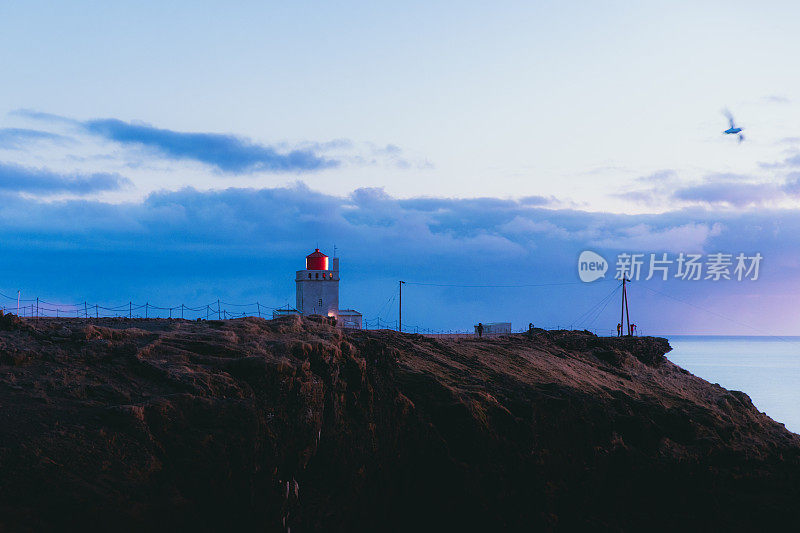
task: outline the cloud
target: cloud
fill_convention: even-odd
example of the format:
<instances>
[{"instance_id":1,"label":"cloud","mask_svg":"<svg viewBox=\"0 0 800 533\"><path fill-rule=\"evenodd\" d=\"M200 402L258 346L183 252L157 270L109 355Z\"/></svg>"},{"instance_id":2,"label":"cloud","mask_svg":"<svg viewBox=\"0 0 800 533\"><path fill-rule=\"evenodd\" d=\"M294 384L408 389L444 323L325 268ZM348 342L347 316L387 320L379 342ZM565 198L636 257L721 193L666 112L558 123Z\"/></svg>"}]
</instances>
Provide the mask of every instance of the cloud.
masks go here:
<instances>
[{"instance_id":1,"label":"cloud","mask_svg":"<svg viewBox=\"0 0 800 533\"><path fill-rule=\"evenodd\" d=\"M654 227L644 223L622 228L612 236L597 240L593 244L604 248L658 252L701 252L710 239L721 234L723 227L720 223L690 223L662 228Z\"/></svg>"},{"instance_id":2,"label":"cloud","mask_svg":"<svg viewBox=\"0 0 800 533\"><path fill-rule=\"evenodd\" d=\"M786 181L783 186L783 190L789 195L793 197L800 197L800 172L791 172L787 174Z\"/></svg>"},{"instance_id":3,"label":"cloud","mask_svg":"<svg viewBox=\"0 0 800 533\"><path fill-rule=\"evenodd\" d=\"M373 164L380 162L402 169L411 169L424 170L433 168L433 164L429 161L425 159L408 157L399 146L392 144L388 144L384 146L378 146L368 143L371 148L373 159Z\"/></svg>"},{"instance_id":4,"label":"cloud","mask_svg":"<svg viewBox=\"0 0 800 533\"><path fill-rule=\"evenodd\" d=\"M349 241L365 256L401 258L404 252L413 250L430 258L487 251L474 243L492 243L495 250L508 256L526 256L527 245L571 241L582 244L612 243L617 238L636 238L636 245L645 246L658 245L667 236L687 231L686 222L674 222L667 216L653 218L537 208L524 205L515 200L490 198L394 198L378 188L359 189L346 197L325 195L298 183L294 187L262 189L231 189L203 192L190 189L152 194L141 204L112 205L101 202L63 202L56 204L31 203L12 218L20 229L34 227L47 232L51 217L68 218L79 227L90 230L99 240L118 239L124 250L131 246L163 247L175 250L198 244L208 247L243 246L253 251L275 247L304 248L309 240L329 242L339 239ZM73 242L77 247L92 241L93 237L83 237ZM698 222L710 237L713 224ZM484 256L479 262L496 261L499 256ZM110 221L107 213L118 213L117 222ZM690 244L697 245L701 239L694 233ZM12 209L6 206L0 213L9 213Z\"/></svg>"},{"instance_id":5,"label":"cloud","mask_svg":"<svg viewBox=\"0 0 800 533\"><path fill-rule=\"evenodd\" d=\"M763 96L763 101L768 103L787 104L791 102L791 101L788 97L780 95L769 95L764 97Z\"/></svg>"},{"instance_id":6,"label":"cloud","mask_svg":"<svg viewBox=\"0 0 800 533\"><path fill-rule=\"evenodd\" d=\"M5 148L10 148L15 149L23 147L31 142L42 141L64 141L66 138L60 135L48 132L38 130L19 128L0 128L0 149Z\"/></svg>"},{"instance_id":7,"label":"cloud","mask_svg":"<svg viewBox=\"0 0 800 533\"><path fill-rule=\"evenodd\" d=\"M800 167L800 153L794 153L779 161L773 162L759 162L758 164L761 168L770 169L780 169L795 168Z\"/></svg>"},{"instance_id":8,"label":"cloud","mask_svg":"<svg viewBox=\"0 0 800 533\"><path fill-rule=\"evenodd\" d=\"M674 180L677 176L677 172L672 169L663 169L644 176L639 177L635 180L644 183L659 183L668 182Z\"/></svg>"},{"instance_id":9,"label":"cloud","mask_svg":"<svg viewBox=\"0 0 800 533\"><path fill-rule=\"evenodd\" d=\"M90 133L124 145L144 147L155 151L163 157L179 160L195 160L209 165L222 171L239 174L257 172L309 172L337 166L340 162L319 155L312 149L294 149L280 153L275 147L254 143L238 136L212 133L189 133L157 128L144 124L134 124L115 119L98 119L83 122L83 127Z\"/></svg>"},{"instance_id":10,"label":"cloud","mask_svg":"<svg viewBox=\"0 0 800 533\"><path fill-rule=\"evenodd\" d=\"M4 229L23 235L35 228L38 236L54 229L61 237L64 227L48 221L65 219L88 234L70 241L77 247L115 241L120 250L160 248L173 251L189 248L244 250L257 254L276 249L304 249L311 241L349 243L352 252L371 265L382 264L384 268L421 267L448 257L468 259L473 264L486 264L528 256L533 246L550 248L558 256L558 246L599 246L609 249L674 249L680 244L701 249L722 230L718 221L699 218L687 222L687 213L632 216L530 207L510 199L484 198L394 198L379 188L361 188L345 197L326 195L299 183L291 187L260 189L231 189L203 192L192 189L150 194L143 203L114 205L96 201L73 201L43 204L32 201L19 211L7 205L0 210L10 225ZM425 275L449 275L432 271Z\"/></svg>"},{"instance_id":11,"label":"cloud","mask_svg":"<svg viewBox=\"0 0 800 533\"><path fill-rule=\"evenodd\" d=\"M645 205L657 205L666 197L670 195L669 191L674 188L677 181L678 172L672 169L662 169L647 175L638 177L634 181L634 188L640 184L646 184L646 188L630 189L617 193L613 193L609 196Z\"/></svg>"},{"instance_id":12,"label":"cloud","mask_svg":"<svg viewBox=\"0 0 800 533\"><path fill-rule=\"evenodd\" d=\"M403 149L395 144L377 145L371 142L355 143L348 139L341 138L323 142L303 141L293 144L282 142L267 144L257 143L239 135L201 132L184 132L156 127L146 123L128 122L113 118L94 119L82 121L63 116L26 109L20 109L9 113L15 116L62 125L90 136L140 150L123 154L122 158L139 157L134 161L126 161L126 165L142 165L142 149L158 157L176 161L198 161L222 173L239 174L250 174L259 172L280 173L307 173L347 165L367 166L382 165L403 169L413 169L422 170L432 168L432 163L421 157L406 155ZM16 130L18 136L36 130ZM47 135L58 136L41 132L42 136ZM3 139L0 135L0 148Z\"/></svg>"},{"instance_id":13,"label":"cloud","mask_svg":"<svg viewBox=\"0 0 800 533\"><path fill-rule=\"evenodd\" d=\"M69 124L70 125L77 125L81 124L77 120L59 115L30 109L23 108L21 109L12 110L9 115L48 122Z\"/></svg>"},{"instance_id":14,"label":"cloud","mask_svg":"<svg viewBox=\"0 0 800 533\"><path fill-rule=\"evenodd\" d=\"M763 302L800 284L800 264L794 251L800 246L800 216L793 210L754 209L746 213L698 208L635 216L529 206L508 198L396 198L377 188L359 189L346 196L332 196L298 184L290 187L201 191L189 189L151 194L142 202L116 205L94 200L38 201L23 197L0 203L0 241L13 262L0 262L0 292L22 287L29 295L55 298L59 301L146 302L156 305L203 304L224 295L234 302L256 302L277 306L294 301L294 271L302 267L303 257L316 246L331 254L334 243L342 260L341 302L373 317L397 289L397 280L463 285L568 283L554 288L440 288L409 285L403 301L409 322L435 328L462 328L480 320L511 320L516 324L566 325L614 289L611 284L580 285L576 272L577 255L590 248L612 261L616 253L713 252L764 254L764 280L754 284L674 283L661 291L708 306L720 304L719 313L730 314L740 308L724 299L741 297L741 291L757 291ZM648 301L649 292L632 287L637 322L656 332L689 328L694 311L671 301ZM778 311L765 310L765 319L779 319ZM612 315L606 321L611 329L617 322Z\"/></svg>"},{"instance_id":15,"label":"cloud","mask_svg":"<svg viewBox=\"0 0 800 533\"><path fill-rule=\"evenodd\" d=\"M708 173L701 182L689 183L677 180L675 171L665 170L639 178L635 181L651 184L651 186L615 194L613 196L646 205L663 205L665 199L687 204L693 204L723 207L734 207L738 208L770 205L787 199L787 195L794 189L791 183L782 184L774 181L764 182L751 175L728 172Z\"/></svg>"},{"instance_id":16,"label":"cloud","mask_svg":"<svg viewBox=\"0 0 800 533\"><path fill-rule=\"evenodd\" d=\"M527 197L522 197L517 200L521 205L534 206L544 206L552 203L556 200L550 196L550 198L542 196L525 196Z\"/></svg>"},{"instance_id":17,"label":"cloud","mask_svg":"<svg viewBox=\"0 0 800 533\"><path fill-rule=\"evenodd\" d=\"M717 205L727 205L735 207L744 207L762 205L783 198L784 194L782 188L772 183L745 183L733 181L723 180L719 181L709 181L705 183L680 188L673 192L673 198L689 202Z\"/></svg>"},{"instance_id":18,"label":"cloud","mask_svg":"<svg viewBox=\"0 0 800 533\"><path fill-rule=\"evenodd\" d=\"M549 221L535 221L521 216L517 216L509 222L498 226L498 230L511 235L523 235L542 234L566 240L572 239L573 235L566 230Z\"/></svg>"},{"instance_id":19,"label":"cloud","mask_svg":"<svg viewBox=\"0 0 800 533\"><path fill-rule=\"evenodd\" d=\"M77 195L86 195L99 192L114 191L130 185L130 181L117 174L100 173L86 174L61 174L45 169L35 169L7 163L0 163L0 191L31 194L39 196L45 196L66 193Z\"/></svg>"}]
</instances>

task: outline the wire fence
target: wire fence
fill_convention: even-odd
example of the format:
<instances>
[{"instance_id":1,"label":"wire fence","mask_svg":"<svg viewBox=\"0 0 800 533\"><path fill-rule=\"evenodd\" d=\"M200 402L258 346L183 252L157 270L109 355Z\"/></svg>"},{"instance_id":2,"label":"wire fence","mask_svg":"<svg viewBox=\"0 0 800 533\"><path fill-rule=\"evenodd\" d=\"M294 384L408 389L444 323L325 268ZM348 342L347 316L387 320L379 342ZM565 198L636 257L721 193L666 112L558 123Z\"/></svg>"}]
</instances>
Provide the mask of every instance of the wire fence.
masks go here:
<instances>
[{"instance_id":1,"label":"wire fence","mask_svg":"<svg viewBox=\"0 0 800 533\"><path fill-rule=\"evenodd\" d=\"M219 319L226 319L252 317L272 318L272 311L291 308L287 305L277 307L266 305L259 302L247 303L233 303L219 300L203 305L188 305L184 304L168 306L152 304L148 302L142 303L130 302L114 306L88 302L70 303L56 303L38 298L26 298L10 296L0 292L1 299L0 308L4 313L14 313L22 317L39 318L59 318L63 317L84 318L105 318L112 317L145 318Z\"/></svg>"},{"instance_id":2,"label":"wire fence","mask_svg":"<svg viewBox=\"0 0 800 533\"><path fill-rule=\"evenodd\" d=\"M297 313L288 303L278 306L264 304L259 301L248 303L235 303L219 299L202 305L158 305L148 302L141 303L129 302L117 305L84 302L72 303L58 303L40 298L24 298L19 291L16 296L0 292L0 311L28 318L109 318L154 319L159 318L197 320L223 320L250 317L272 318L276 315ZM374 318L363 318L362 329L381 330L400 330L400 324L395 313L398 303L399 290L395 290L378 308ZM619 287L615 287L613 291L567 327L559 324L547 325L544 329L590 329L611 301ZM402 332L419 334L432 337L456 339L476 337L474 329L436 329L403 321ZM541 287L559 285L570 285L574 283L525 284L524 287ZM408 282L409 285L432 286L451 286L447 285ZM507 285L481 285L476 287L507 287ZM525 333L526 329L512 330L512 333Z\"/></svg>"}]
</instances>

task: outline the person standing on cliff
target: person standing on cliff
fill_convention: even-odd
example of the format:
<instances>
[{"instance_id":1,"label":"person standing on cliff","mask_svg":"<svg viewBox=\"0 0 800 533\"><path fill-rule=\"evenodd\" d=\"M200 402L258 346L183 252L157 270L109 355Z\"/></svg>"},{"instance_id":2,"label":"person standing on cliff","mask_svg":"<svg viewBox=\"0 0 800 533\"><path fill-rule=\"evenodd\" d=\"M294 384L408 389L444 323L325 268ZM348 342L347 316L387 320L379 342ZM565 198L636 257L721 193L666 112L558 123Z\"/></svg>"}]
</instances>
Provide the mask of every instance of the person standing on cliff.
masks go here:
<instances>
[{"instance_id":1,"label":"person standing on cliff","mask_svg":"<svg viewBox=\"0 0 800 533\"><path fill-rule=\"evenodd\" d=\"M621 323L618 323L617 328L617 333L618 337L622 336L622 327L623 327Z\"/></svg>"},{"instance_id":2,"label":"person standing on cliff","mask_svg":"<svg viewBox=\"0 0 800 533\"><path fill-rule=\"evenodd\" d=\"M478 334L479 338L482 337L483 330L483 326L482 323L479 322L476 329Z\"/></svg>"},{"instance_id":3,"label":"person standing on cliff","mask_svg":"<svg viewBox=\"0 0 800 533\"><path fill-rule=\"evenodd\" d=\"M533 323L529 323L527 334L529 339L533 339L534 327Z\"/></svg>"}]
</instances>

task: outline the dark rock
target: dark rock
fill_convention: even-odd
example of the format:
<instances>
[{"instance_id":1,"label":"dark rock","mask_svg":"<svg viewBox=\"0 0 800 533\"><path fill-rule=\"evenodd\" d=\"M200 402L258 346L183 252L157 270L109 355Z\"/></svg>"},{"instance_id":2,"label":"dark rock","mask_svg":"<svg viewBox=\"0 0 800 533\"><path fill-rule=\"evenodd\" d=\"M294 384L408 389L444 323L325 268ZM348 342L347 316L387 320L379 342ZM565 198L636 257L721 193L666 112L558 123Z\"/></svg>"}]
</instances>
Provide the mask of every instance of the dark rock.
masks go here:
<instances>
[{"instance_id":1,"label":"dark rock","mask_svg":"<svg viewBox=\"0 0 800 533\"><path fill-rule=\"evenodd\" d=\"M587 332L554 331L492 339L441 340L387 331L340 331L326 317L192 321L109 319L21 319L7 314L0 321L0 530L246 530L291 531L744 530L773 530L800 518L800 438L756 409L746 394L711 385L672 364L663 356L671 349L664 338L601 338Z\"/></svg>"}]
</instances>

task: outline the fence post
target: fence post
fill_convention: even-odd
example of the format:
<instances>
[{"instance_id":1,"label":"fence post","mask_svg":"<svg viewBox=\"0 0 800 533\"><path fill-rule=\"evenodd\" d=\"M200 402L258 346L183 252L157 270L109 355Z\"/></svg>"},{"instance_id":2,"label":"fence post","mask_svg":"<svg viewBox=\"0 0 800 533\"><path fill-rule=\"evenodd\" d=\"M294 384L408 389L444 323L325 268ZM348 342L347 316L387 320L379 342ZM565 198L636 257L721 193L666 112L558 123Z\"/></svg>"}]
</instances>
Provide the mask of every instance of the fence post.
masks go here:
<instances>
[{"instance_id":1,"label":"fence post","mask_svg":"<svg viewBox=\"0 0 800 533\"><path fill-rule=\"evenodd\" d=\"M218 298L218 319L221 319L220 305L220 301Z\"/></svg>"},{"instance_id":2,"label":"fence post","mask_svg":"<svg viewBox=\"0 0 800 533\"><path fill-rule=\"evenodd\" d=\"M98 304L95 305L96 311L96 318L99 318L99 311Z\"/></svg>"},{"instance_id":3,"label":"fence post","mask_svg":"<svg viewBox=\"0 0 800 533\"><path fill-rule=\"evenodd\" d=\"M36 317L38 320L39 312L39 297L37 297L36 300Z\"/></svg>"},{"instance_id":4,"label":"fence post","mask_svg":"<svg viewBox=\"0 0 800 533\"><path fill-rule=\"evenodd\" d=\"M145 309L145 318L148 318L148 308L149 304L150 303L146 302Z\"/></svg>"},{"instance_id":5,"label":"fence post","mask_svg":"<svg viewBox=\"0 0 800 533\"><path fill-rule=\"evenodd\" d=\"M129 318L132 318L132 302L129 301Z\"/></svg>"},{"instance_id":6,"label":"fence post","mask_svg":"<svg viewBox=\"0 0 800 533\"><path fill-rule=\"evenodd\" d=\"M255 302L257 303L258 313L259 318L261 318L261 315L260 306L259 302Z\"/></svg>"},{"instance_id":7,"label":"fence post","mask_svg":"<svg viewBox=\"0 0 800 533\"><path fill-rule=\"evenodd\" d=\"M181 319L185 318L184 317L184 304L181 304Z\"/></svg>"}]
</instances>

